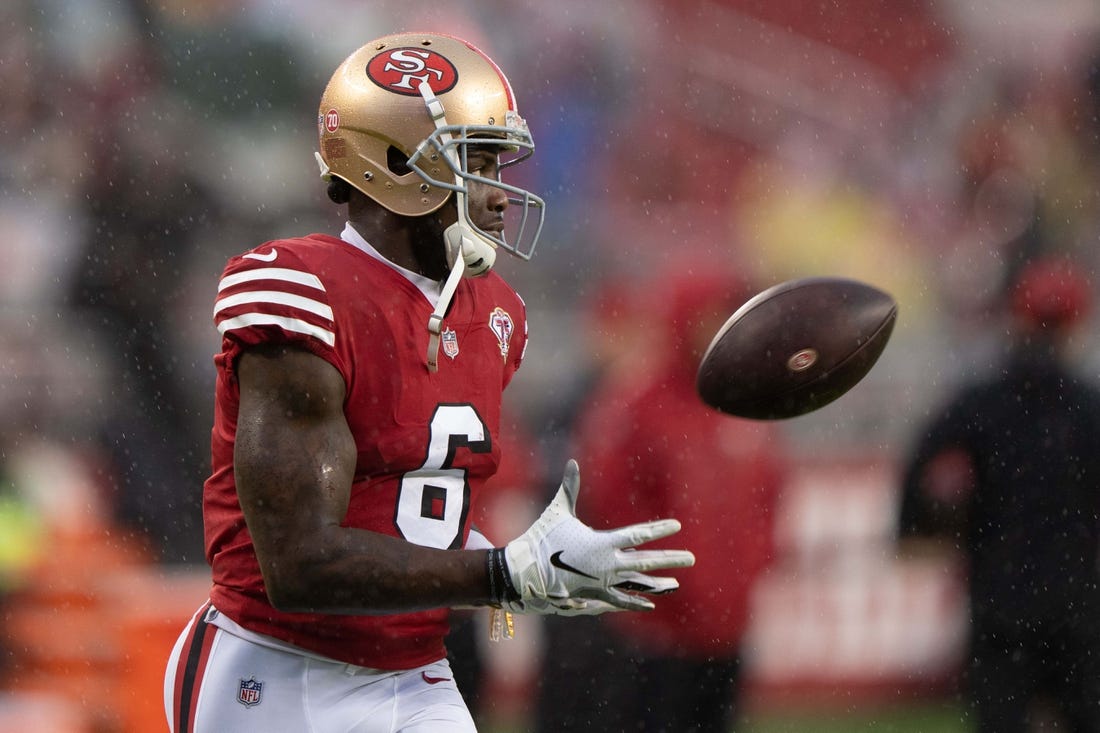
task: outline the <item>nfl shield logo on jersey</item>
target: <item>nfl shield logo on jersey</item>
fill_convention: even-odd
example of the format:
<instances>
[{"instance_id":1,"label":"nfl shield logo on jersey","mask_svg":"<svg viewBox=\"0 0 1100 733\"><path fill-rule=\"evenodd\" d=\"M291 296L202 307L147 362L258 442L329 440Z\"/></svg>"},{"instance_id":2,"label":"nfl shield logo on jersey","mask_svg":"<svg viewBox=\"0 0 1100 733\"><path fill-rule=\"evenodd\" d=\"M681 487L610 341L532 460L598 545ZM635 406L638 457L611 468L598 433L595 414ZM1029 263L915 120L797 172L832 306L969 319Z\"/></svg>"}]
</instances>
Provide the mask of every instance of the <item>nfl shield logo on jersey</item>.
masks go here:
<instances>
[{"instance_id":1,"label":"nfl shield logo on jersey","mask_svg":"<svg viewBox=\"0 0 1100 733\"><path fill-rule=\"evenodd\" d=\"M247 680L241 679L238 692L237 701L248 707L259 704L262 697L263 681L256 681L254 677Z\"/></svg>"},{"instance_id":2,"label":"nfl shield logo on jersey","mask_svg":"<svg viewBox=\"0 0 1100 733\"><path fill-rule=\"evenodd\" d=\"M445 355L452 359L456 357L459 352L458 340L456 332L452 329L448 328L441 332L441 343L442 349Z\"/></svg>"}]
</instances>

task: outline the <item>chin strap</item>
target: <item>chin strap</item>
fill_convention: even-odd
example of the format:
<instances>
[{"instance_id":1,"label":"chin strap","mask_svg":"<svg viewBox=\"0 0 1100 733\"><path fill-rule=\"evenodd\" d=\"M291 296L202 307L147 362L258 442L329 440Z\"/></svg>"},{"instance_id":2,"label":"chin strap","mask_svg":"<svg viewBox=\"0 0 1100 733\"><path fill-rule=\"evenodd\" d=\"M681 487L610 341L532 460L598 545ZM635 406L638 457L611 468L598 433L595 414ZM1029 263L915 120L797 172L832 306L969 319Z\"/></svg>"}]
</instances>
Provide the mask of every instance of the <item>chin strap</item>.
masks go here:
<instances>
[{"instance_id":1,"label":"chin strap","mask_svg":"<svg viewBox=\"0 0 1100 733\"><path fill-rule=\"evenodd\" d=\"M437 304L428 322L429 338L427 357L428 370L435 373L438 369L438 355L441 336L443 318L463 276L475 277L486 274L495 262L496 251L469 235L469 228L464 225L464 212L460 209L459 222L451 225L444 232L447 261L451 268Z\"/></svg>"},{"instance_id":2,"label":"chin strap","mask_svg":"<svg viewBox=\"0 0 1100 733\"><path fill-rule=\"evenodd\" d=\"M444 315L465 272L465 260L461 257L457 257L446 280L439 299L428 321L429 339L427 351L427 366L429 371L435 373L438 369L438 356Z\"/></svg>"},{"instance_id":3,"label":"chin strap","mask_svg":"<svg viewBox=\"0 0 1100 733\"><path fill-rule=\"evenodd\" d=\"M444 231L444 244L447 260L451 268L437 304L428 321L429 339L427 353L427 369L434 374L438 369L438 355L444 316L463 276L475 277L485 274L495 264L496 252L495 246L478 236L468 222L467 215L466 194L461 190L462 180L456 173L455 182L460 189L455 191L458 220ZM442 130L447 124L443 107L427 82L423 80L418 88L438 131ZM443 144L443 154L449 157L455 171L461 170L461 163L454 149L447 144L453 139L449 132L441 132L439 137Z\"/></svg>"}]
</instances>

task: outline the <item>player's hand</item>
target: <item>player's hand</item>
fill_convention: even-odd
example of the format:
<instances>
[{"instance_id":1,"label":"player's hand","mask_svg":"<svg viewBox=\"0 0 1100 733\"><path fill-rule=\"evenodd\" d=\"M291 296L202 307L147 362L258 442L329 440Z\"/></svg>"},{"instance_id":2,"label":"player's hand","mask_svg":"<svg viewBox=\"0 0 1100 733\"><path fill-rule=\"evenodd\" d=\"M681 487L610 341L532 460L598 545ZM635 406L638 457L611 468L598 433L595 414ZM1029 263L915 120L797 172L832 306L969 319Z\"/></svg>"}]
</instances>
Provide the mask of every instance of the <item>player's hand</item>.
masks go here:
<instances>
[{"instance_id":1,"label":"player's hand","mask_svg":"<svg viewBox=\"0 0 1100 733\"><path fill-rule=\"evenodd\" d=\"M655 604L642 594L657 595L678 589L676 578L649 576L650 571L690 566L695 563L692 552L676 550L635 550L636 546L672 535L680 530L680 523L674 519L658 520L606 531L593 530L576 518L576 505L579 488L579 467L571 459L566 466L562 483L554 498L538 519L522 536L511 542L499 553L510 587L504 598L504 606L515 612L572 615L591 614L614 610L650 610Z\"/></svg>"}]
</instances>

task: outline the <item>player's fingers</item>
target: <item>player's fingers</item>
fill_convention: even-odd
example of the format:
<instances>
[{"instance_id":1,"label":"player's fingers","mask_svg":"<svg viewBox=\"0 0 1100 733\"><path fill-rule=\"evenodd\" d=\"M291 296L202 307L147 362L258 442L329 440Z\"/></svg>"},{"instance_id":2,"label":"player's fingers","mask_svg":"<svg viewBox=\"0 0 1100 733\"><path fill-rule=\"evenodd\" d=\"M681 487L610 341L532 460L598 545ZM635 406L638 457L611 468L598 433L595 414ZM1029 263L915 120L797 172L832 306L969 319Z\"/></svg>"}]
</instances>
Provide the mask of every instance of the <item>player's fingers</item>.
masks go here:
<instances>
[{"instance_id":1,"label":"player's fingers","mask_svg":"<svg viewBox=\"0 0 1100 733\"><path fill-rule=\"evenodd\" d=\"M661 595L673 592L680 586L676 578L656 577L634 572L625 572L620 574L621 580L613 585L614 588L631 593L645 593L649 595Z\"/></svg>"},{"instance_id":2,"label":"player's fingers","mask_svg":"<svg viewBox=\"0 0 1100 733\"><path fill-rule=\"evenodd\" d=\"M578 605L566 608L558 607L555 611L555 615L570 616L585 616L598 615L609 612L620 612L625 610L605 601L594 599L587 599Z\"/></svg>"},{"instance_id":3,"label":"player's fingers","mask_svg":"<svg viewBox=\"0 0 1100 733\"><path fill-rule=\"evenodd\" d=\"M695 554L685 550L643 550L641 551L620 551L617 555L618 568L623 571L648 572L654 570L689 567L695 564Z\"/></svg>"},{"instance_id":4,"label":"player's fingers","mask_svg":"<svg viewBox=\"0 0 1100 733\"><path fill-rule=\"evenodd\" d=\"M656 607L653 602L642 596L631 594L615 588L608 588L608 602L620 609L632 611L646 611L651 610Z\"/></svg>"},{"instance_id":5,"label":"player's fingers","mask_svg":"<svg viewBox=\"0 0 1100 733\"><path fill-rule=\"evenodd\" d=\"M611 531L616 535L617 545L622 548L631 547L673 535L680 531L681 525L679 521L674 519L661 519L619 528Z\"/></svg>"},{"instance_id":6,"label":"player's fingers","mask_svg":"<svg viewBox=\"0 0 1100 733\"><path fill-rule=\"evenodd\" d=\"M574 459L569 459L566 464L563 474L562 482L560 486L558 495L555 499L564 499L564 507L571 515L576 516L576 509L577 497L579 493L579 467L577 463Z\"/></svg>"},{"instance_id":7,"label":"player's fingers","mask_svg":"<svg viewBox=\"0 0 1100 733\"><path fill-rule=\"evenodd\" d=\"M582 599L587 603L608 604L616 609L626 611L649 610L654 607L653 603L644 596L636 595L611 587L595 586L589 586L578 590L572 598L577 599Z\"/></svg>"}]
</instances>

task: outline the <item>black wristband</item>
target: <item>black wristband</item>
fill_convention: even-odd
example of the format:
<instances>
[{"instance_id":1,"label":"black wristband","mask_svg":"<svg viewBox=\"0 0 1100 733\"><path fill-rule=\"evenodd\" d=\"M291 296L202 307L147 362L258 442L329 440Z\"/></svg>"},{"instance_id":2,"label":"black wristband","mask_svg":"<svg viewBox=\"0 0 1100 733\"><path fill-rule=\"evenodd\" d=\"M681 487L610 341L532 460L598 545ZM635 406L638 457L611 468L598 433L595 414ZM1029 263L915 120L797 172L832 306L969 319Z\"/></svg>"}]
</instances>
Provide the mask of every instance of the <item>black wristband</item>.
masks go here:
<instances>
[{"instance_id":1,"label":"black wristband","mask_svg":"<svg viewBox=\"0 0 1100 733\"><path fill-rule=\"evenodd\" d=\"M520 601L520 594L516 591L507 567L504 548L493 548L488 551L487 565L489 580L490 602L495 606L500 606L505 602Z\"/></svg>"}]
</instances>

